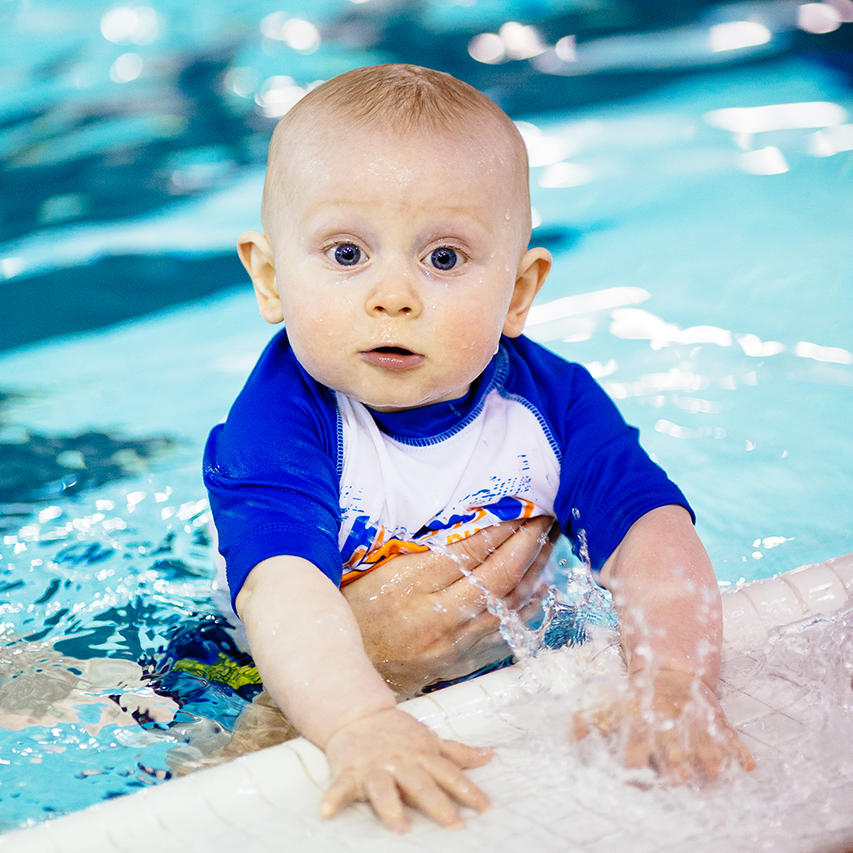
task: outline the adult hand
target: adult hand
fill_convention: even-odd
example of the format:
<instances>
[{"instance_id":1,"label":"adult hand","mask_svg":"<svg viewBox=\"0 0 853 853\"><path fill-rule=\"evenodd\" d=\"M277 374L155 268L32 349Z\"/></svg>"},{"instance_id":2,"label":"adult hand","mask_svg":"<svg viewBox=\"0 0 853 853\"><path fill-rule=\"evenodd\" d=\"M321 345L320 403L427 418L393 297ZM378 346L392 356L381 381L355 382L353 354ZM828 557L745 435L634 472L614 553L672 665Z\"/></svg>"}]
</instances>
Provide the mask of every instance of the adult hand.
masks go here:
<instances>
[{"instance_id":1,"label":"adult hand","mask_svg":"<svg viewBox=\"0 0 853 853\"><path fill-rule=\"evenodd\" d=\"M677 670L661 669L652 675L642 672L630 676L624 692L590 711L581 712L573 719L572 736L576 739L583 738L594 728L615 741L627 767L638 769L650 766L670 782L701 782L715 779L729 766L735 763L750 771L755 765L749 751L728 720L714 692L696 675Z\"/></svg>"},{"instance_id":2,"label":"adult hand","mask_svg":"<svg viewBox=\"0 0 853 853\"><path fill-rule=\"evenodd\" d=\"M512 654L499 631L499 619L488 610L484 587L507 608L516 610L523 621L535 614L545 588L539 581L553 546L549 533L554 519L539 517L521 523L517 521L495 525L448 547L446 552L433 551L397 556L342 589L360 627L365 649L372 662L402 700L417 694L423 687L435 681L461 677Z\"/></svg>"}]
</instances>

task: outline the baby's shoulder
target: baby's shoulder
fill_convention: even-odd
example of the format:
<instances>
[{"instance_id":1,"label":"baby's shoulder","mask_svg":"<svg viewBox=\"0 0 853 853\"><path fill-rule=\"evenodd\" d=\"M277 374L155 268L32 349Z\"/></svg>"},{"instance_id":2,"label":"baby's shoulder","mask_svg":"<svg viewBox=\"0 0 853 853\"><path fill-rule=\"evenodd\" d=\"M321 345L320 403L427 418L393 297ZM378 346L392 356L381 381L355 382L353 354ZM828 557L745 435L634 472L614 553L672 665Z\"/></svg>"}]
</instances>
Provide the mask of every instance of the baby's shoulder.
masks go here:
<instances>
[{"instance_id":1,"label":"baby's shoulder","mask_svg":"<svg viewBox=\"0 0 853 853\"><path fill-rule=\"evenodd\" d=\"M503 384L507 392L536 402L555 403L561 406L575 396L600 392L600 387L586 367L579 363L570 361L532 340L523 336L516 338L503 338L502 348L506 361Z\"/></svg>"}]
</instances>

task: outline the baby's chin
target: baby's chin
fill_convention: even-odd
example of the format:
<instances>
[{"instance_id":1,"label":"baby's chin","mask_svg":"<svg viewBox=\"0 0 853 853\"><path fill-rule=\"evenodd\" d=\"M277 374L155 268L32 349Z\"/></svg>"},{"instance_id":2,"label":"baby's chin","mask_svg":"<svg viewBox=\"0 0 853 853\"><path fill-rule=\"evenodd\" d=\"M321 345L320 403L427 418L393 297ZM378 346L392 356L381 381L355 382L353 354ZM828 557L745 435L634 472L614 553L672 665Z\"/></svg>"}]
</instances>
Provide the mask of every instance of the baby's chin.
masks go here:
<instances>
[{"instance_id":1,"label":"baby's chin","mask_svg":"<svg viewBox=\"0 0 853 853\"><path fill-rule=\"evenodd\" d=\"M360 402L367 407L375 411L386 413L400 411L400 412L424 407L440 401L437 399L427 398L420 400L413 401L405 400L396 400L390 401L380 397L378 400L361 399Z\"/></svg>"},{"instance_id":2,"label":"baby's chin","mask_svg":"<svg viewBox=\"0 0 853 853\"><path fill-rule=\"evenodd\" d=\"M456 389L452 391L439 391L424 395L399 396L389 395L377 395L373 397L356 397L362 404L373 410L384 413L388 412L403 411L425 407L437 403L458 399L468 393L468 387L461 390Z\"/></svg>"}]
</instances>

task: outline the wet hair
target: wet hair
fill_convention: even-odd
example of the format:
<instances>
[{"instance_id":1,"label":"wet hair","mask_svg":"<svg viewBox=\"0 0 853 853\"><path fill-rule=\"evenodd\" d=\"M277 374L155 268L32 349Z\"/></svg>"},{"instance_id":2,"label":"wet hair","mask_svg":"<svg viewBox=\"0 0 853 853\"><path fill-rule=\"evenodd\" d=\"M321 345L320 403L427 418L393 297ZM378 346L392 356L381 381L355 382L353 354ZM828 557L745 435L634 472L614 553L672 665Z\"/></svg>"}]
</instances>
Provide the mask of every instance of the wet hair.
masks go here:
<instances>
[{"instance_id":1,"label":"wet hair","mask_svg":"<svg viewBox=\"0 0 853 853\"><path fill-rule=\"evenodd\" d=\"M529 216L528 162L525 144L515 124L497 104L477 89L449 74L432 69L408 64L387 64L361 67L332 78L308 92L276 125L270 145L262 217L265 224L269 221L272 191L280 186L282 162L286 148L285 140L294 128L300 127L302 133L310 132L311 124L331 120L355 127L367 127L374 124L402 136L417 133L445 134L482 145L483 138L498 139L504 142L521 198L520 202Z\"/></svg>"}]
</instances>

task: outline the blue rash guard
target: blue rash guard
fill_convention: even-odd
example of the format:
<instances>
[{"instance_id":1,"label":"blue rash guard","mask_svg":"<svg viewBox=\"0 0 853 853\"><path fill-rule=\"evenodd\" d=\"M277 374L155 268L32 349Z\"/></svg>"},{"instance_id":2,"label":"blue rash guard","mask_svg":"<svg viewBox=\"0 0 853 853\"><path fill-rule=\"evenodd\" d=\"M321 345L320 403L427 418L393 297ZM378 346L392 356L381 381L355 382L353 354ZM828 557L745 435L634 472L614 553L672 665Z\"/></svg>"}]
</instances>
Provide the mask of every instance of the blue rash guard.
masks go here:
<instances>
[{"instance_id":1,"label":"blue rash guard","mask_svg":"<svg viewBox=\"0 0 853 853\"><path fill-rule=\"evenodd\" d=\"M502 338L497 354L463 398L398 412L377 412L314 381L296 360L284 330L270 341L225 420L211 431L205 451L204 474L233 603L252 567L275 554L307 558L336 584L345 583L399 553L440 548L499 521L544 515L555 516L574 551L599 569L633 523L646 512L663 505L679 504L693 514L682 492L640 447L637 430L625 423L612 401L582 366L564 360L525 338Z\"/></svg>"}]
</instances>

